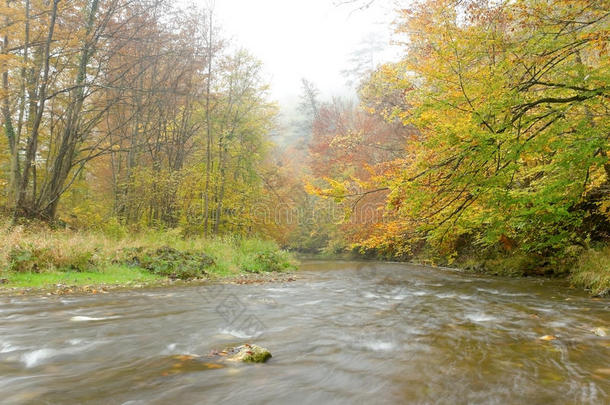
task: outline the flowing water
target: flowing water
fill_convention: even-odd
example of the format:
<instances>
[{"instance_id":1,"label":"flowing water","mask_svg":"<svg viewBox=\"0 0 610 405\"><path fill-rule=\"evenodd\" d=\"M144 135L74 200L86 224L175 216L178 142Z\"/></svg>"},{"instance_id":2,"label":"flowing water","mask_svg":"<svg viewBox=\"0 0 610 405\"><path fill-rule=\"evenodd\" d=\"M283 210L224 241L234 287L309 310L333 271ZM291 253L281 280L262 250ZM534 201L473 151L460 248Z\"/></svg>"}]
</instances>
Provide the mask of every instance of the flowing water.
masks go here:
<instances>
[{"instance_id":1,"label":"flowing water","mask_svg":"<svg viewBox=\"0 0 610 405\"><path fill-rule=\"evenodd\" d=\"M460 403L537 404L610 403L610 339L590 330L610 326L610 300L594 300L558 281L534 279L502 279L402 264L312 261L304 264L296 282L280 284L212 286L121 292L90 296L34 297L0 296L0 403L196 404L201 403L309 404ZM265 365L223 363L223 357L206 358L210 351L248 342L267 347L274 357ZM203 355L202 360L180 355Z\"/></svg>"}]
</instances>

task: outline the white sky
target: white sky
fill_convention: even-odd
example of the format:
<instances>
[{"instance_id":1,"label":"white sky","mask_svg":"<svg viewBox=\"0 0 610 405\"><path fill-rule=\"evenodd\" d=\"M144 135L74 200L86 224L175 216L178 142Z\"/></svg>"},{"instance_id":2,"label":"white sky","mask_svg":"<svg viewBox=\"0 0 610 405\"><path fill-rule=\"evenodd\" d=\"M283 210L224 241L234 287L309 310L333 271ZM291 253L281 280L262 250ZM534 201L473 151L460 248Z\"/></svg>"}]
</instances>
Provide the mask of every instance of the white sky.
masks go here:
<instances>
[{"instance_id":1,"label":"white sky","mask_svg":"<svg viewBox=\"0 0 610 405\"><path fill-rule=\"evenodd\" d=\"M294 104L300 94L301 78L305 77L317 85L325 97L348 93L341 71L349 67L350 53L357 49L362 41L373 32L380 33L389 43L391 30L390 24L394 18L392 0L379 0L367 10L355 11L354 6L347 5L337 6L334 0L216 0L215 9L216 17L225 35L233 39L236 45L242 46L263 62L272 86L272 96L286 108ZM204 6L207 0L197 0Z\"/></svg>"}]
</instances>

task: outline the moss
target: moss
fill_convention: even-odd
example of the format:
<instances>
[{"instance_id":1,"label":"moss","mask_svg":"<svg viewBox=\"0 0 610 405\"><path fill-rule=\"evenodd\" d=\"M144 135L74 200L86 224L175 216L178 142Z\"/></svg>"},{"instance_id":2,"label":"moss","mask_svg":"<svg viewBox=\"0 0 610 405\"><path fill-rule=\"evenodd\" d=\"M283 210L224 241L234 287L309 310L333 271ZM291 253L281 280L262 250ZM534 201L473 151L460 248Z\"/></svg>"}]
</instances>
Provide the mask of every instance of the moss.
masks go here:
<instances>
[{"instance_id":1,"label":"moss","mask_svg":"<svg viewBox=\"0 0 610 405\"><path fill-rule=\"evenodd\" d=\"M542 256L522 253L511 253L497 254L492 257L482 258L476 256L460 257L457 262L458 266L466 270L482 273L504 276L568 276L574 286L585 289L595 296L610 296L610 246L601 247L587 250L579 246L569 246L564 249L564 254L560 257L547 258Z\"/></svg>"},{"instance_id":2,"label":"moss","mask_svg":"<svg viewBox=\"0 0 610 405\"><path fill-rule=\"evenodd\" d=\"M518 276L535 275L550 275L551 271L546 266L544 259L532 255L528 255L521 253L515 253L513 254L509 254L485 261L484 264L487 273L496 275L518 277Z\"/></svg>"},{"instance_id":3,"label":"moss","mask_svg":"<svg viewBox=\"0 0 610 405\"><path fill-rule=\"evenodd\" d=\"M267 351L258 351L247 355L244 357L243 362L258 363L263 363L265 362L272 357L271 353Z\"/></svg>"},{"instance_id":4,"label":"moss","mask_svg":"<svg viewBox=\"0 0 610 405\"><path fill-rule=\"evenodd\" d=\"M574 261L569 257L546 257L542 255L527 253L519 251L507 252L497 252L469 253L468 255L458 256L454 264L458 267L468 271L485 274L512 277L535 276L544 276L548 277L565 276L568 268L566 264Z\"/></svg>"},{"instance_id":5,"label":"moss","mask_svg":"<svg viewBox=\"0 0 610 405\"><path fill-rule=\"evenodd\" d=\"M272 356L270 352L266 349L259 346L246 344L246 345L241 346L234 348L228 350L229 353L234 353L229 358L230 361L235 361L247 363L264 363L269 360Z\"/></svg>"}]
</instances>

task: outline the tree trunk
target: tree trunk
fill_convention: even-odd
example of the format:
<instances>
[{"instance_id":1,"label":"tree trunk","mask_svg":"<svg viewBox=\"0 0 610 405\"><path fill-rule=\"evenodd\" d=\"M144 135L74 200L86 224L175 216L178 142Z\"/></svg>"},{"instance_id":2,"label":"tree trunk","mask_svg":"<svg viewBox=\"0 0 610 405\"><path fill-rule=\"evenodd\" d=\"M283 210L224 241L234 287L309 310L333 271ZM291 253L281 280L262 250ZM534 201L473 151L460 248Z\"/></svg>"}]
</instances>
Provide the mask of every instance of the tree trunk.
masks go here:
<instances>
[{"instance_id":1,"label":"tree trunk","mask_svg":"<svg viewBox=\"0 0 610 405\"><path fill-rule=\"evenodd\" d=\"M206 170L204 192L204 236L207 237L209 228L209 194L211 170L211 124L210 119L211 115L210 106L211 91L212 71L212 59L213 49L212 45L213 37L213 11L210 9L209 18L209 27L208 56L208 71L206 95L206 128L207 126L206 141L207 148L206 155Z\"/></svg>"},{"instance_id":2,"label":"tree trunk","mask_svg":"<svg viewBox=\"0 0 610 405\"><path fill-rule=\"evenodd\" d=\"M38 218L40 213L35 210L27 200L27 191L29 184L29 180L30 172L35 164L38 142L38 136L44 110L46 99L46 92L49 79L50 61L50 50L54 32L57 15L58 4L61 0L54 0L52 7L48 32L44 47L43 57L44 65L42 78L38 93L38 97L39 101L36 107L36 114L27 143L25 161L23 172L20 183L18 187L18 195L14 211L14 222L23 217L29 217Z\"/></svg>"},{"instance_id":3,"label":"tree trunk","mask_svg":"<svg viewBox=\"0 0 610 405\"><path fill-rule=\"evenodd\" d=\"M217 198L217 204L215 216L214 230L214 234L218 235L219 231L219 227L221 220L224 196L225 192L226 176L226 164L227 146L223 145L222 136L219 145L219 155L220 177L220 189Z\"/></svg>"},{"instance_id":4,"label":"tree trunk","mask_svg":"<svg viewBox=\"0 0 610 405\"><path fill-rule=\"evenodd\" d=\"M2 80L2 84L5 94L2 107L2 112L4 124L5 132L8 142L10 161L9 192L8 200L14 203L16 196L17 184L19 180L18 161L18 140L12 120L10 108L10 103L9 72L8 64L3 67ZM8 35L4 35L3 41L2 54L8 56L9 53L8 48L9 40ZM6 26L10 26L10 20L7 14L5 20ZM6 7L9 7L9 0L6 0Z\"/></svg>"},{"instance_id":5,"label":"tree trunk","mask_svg":"<svg viewBox=\"0 0 610 405\"><path fill-rule=\"evenodd\" d=\"M54 159L50 181L46 183L37 201L36 208L42 212L42 217L50 220L54 219L60 198L64 191L65 183L72 168L79 135L79 122L85 99L85 83L88 63L93 51L93 40L89 38L93 30L99 0L92 0L88 17L83 48L80 57L79 68L73 90L73 102L68 109L66 123L57 155Z\"/></svg>"}]
</instances>

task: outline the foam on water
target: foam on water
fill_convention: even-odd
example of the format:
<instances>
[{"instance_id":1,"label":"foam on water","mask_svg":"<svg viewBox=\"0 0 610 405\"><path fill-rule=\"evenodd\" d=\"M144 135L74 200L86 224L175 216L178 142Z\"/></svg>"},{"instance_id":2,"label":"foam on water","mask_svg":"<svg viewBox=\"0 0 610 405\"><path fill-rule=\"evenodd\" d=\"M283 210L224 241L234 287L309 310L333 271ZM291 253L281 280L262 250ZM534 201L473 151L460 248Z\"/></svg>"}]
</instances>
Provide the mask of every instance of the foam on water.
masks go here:
<instances>
[{"instance_id":1,"label":"foam on water","mask_svg":"<svg viewBox=\"0 0 610 405\"><path fill-rule=\"evenodd\" d=\"M75 322L85 322L98 321L115 319L118 317L98 317L78 316L74 316L70 318L70 321Z\"/></svg>"},{"instance_id":2,"label":"foam on water","mask_svg":"<svg viewBox=\"0 0 610 405\"><path fill-rule=\"evenodd\" d=\"M298 304L298 306L306 306L315 305L320 303L324 301L321 300L316 300L312 301L308 301L303 303Z\"/></svg>"},{"instance_id":3,"label":"foam on water","mask_svg":"<svg viewBox=\"0 0 610 405\"><path fill-rule=\"evenodd\" d=\"M27 368L30 368L38 365L47 359L55 356L60 352L54 349L44 348L45 349L40 349L29 352L22 355L21 359Z\"/></svg>"},{"instance_id":4,"label":"foam on water","mask_svg":"<svg viewBox=\"0 0 610 405\"><path fill-rule=\"evenodd\" d=\"M20 349L6 342L2 342L1 344L0 342L0 354L5 353L9 353Z\"/></svg>"},{"instance_id":5,"label":"foam on water","mask_svg":"<svg viewBox=\"0 0 610 405\"><path fill-rule=\"evenodd\" d=\"M363 346L371 350L376 351L389 351L393 350L396 346L396 344L392 342L384 341L367 341L363 343Z\"/></svg>"},{"instance_id":6,"label":"foam on water","mask_svg":"<svg viewBox=\"0 0 610 405\"><path fill-rule=\"evenodd\" d=\"M474 314L467 314L465 318L473 322L488 322L496 320L497 318L493 316L482 313L478 313Z\"/></svg>"},{"instance_id":7,"label":"foam on water","mask_svg":"<svg viewBox=\"0 0 610 405\"><path fill-rule=\"evenodd\" d=\"M177 345L176 343L171 343L170 345L169 343L161 353L165 355L173 354L176 353Z\"/></svg>"},{"instance_id":8,"label":"foam on water","mask_svg":"<svg viewBox=\"0 0 610 405\"><path fill-rule=\"evenodd\" d=\"M249 334L244 331L235 329L220 329L219 332L220 333L224 335L228 335L241 339L247 339L256 337L260 335L260 333L253 335Z\"/></svg>"}]
</instances>

